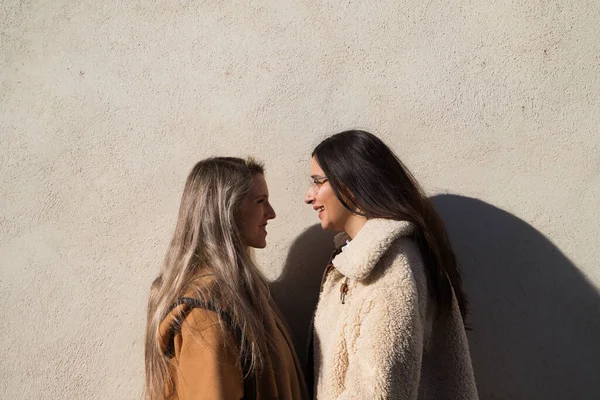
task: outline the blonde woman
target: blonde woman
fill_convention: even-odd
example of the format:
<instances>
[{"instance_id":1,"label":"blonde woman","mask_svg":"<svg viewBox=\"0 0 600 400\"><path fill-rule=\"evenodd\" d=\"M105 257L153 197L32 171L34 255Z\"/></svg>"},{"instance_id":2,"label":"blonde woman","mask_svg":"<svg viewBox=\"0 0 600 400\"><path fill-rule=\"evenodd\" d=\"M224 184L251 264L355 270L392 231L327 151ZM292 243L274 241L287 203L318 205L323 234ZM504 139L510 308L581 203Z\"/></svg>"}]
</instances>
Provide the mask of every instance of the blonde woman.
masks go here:
<instances>
[{"instance_id":1,"label":"blonde woman","mask_svg":"<svg viewBox=\"0 0 600 400\"><path fill-rule=\"evenodd\" d=\"M182 197L176 229L161 272L152 285L148 309L145 362L146 370L145 396L147 400L164 399L305 399L307 394L299 363L289 334L270 300L267 284L251 258L250 248L265 248L267 222L276 217L270 202L262 165L254 161L221 157L200 161L189 174Z\"/></svg>"}]
</instances>

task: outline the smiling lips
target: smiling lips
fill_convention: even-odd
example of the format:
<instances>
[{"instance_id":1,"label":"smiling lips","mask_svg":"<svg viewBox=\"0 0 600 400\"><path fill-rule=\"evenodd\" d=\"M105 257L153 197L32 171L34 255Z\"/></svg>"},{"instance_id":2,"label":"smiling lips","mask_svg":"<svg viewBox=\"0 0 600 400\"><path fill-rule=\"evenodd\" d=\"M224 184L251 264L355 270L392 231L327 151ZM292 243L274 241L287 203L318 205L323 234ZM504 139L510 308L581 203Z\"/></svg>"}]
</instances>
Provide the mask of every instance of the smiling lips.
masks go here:
<instances>
[{"instance_id":1,"label":"smiling lips","mask_svg":"<svg viewBox=\"0 0 600 400\"><path fill-rule=\"evenodd\" d=\"M324 210L324 206L313 206L313 209L316 211L318 211L318 217L321 218L321 214Z\"/></svg>"}]
</instances>

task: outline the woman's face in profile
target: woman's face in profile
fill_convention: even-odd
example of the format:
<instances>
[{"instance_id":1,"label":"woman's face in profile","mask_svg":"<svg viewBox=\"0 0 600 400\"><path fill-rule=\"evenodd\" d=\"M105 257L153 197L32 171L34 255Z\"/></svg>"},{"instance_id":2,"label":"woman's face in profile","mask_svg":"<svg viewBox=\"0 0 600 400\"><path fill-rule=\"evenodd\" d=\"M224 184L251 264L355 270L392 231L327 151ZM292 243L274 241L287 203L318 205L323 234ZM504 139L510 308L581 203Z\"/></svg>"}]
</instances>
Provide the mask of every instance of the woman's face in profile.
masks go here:
<instances>
[{"instance_id":1,"label":"woman's face in profile","mask_svg":"<svg viewBox=\"0 0 600 400\"><path fill-rule=\"evenodd\" d=\"M310 171L311 184L305 198L305 203L312 205L314 210L318 213L318 218L320 219L322 228L326 230L340 231L344 231L348 219L351 215L338 199L334 192L323 171L319 165L315 157L311 158Z\"/></svg>"},{"instance_id":2,"label":"woman's face in profile","mask_svg":"<svg viewBox=\"0 0 600 400\"><path fill-rule=\"evenodd\" d=\"M266 247L266 237L267 233L266 229L268 221L275 218L276 214L269 202L268 197L269 197L267 184L263 174L258 173L253 176L252 189L244 201L241 211L239 224L241 237L244 244L250 247L257 248L262 248Z\"/></svg>"}]
</instances>

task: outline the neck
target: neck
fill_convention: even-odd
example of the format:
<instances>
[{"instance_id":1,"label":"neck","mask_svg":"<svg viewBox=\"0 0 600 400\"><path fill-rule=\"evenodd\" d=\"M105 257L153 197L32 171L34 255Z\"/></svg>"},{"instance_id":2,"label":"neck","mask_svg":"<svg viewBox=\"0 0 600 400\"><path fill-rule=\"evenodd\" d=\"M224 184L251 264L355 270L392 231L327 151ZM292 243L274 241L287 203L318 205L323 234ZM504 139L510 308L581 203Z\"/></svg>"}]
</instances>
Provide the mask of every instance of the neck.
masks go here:
<instances>
[{"instance_id":1,"label":"neck","mask_svg":"<svg viewBox=\"0 0 600 400\"><path fill-rule=\"evenodd\" d=\"M364 226L368 219L364 216L352 215L347 221L344 227L345 232L352 240Z\"/></svg>"}]
</instances>

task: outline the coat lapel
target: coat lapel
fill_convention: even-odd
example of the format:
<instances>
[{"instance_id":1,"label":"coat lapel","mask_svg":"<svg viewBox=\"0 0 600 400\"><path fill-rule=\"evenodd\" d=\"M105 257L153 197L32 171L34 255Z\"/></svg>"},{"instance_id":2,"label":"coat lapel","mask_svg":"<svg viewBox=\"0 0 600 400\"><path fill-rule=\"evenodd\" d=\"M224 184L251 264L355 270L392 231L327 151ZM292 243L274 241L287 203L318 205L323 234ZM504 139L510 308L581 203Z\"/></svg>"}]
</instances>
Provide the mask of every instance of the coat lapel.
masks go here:
<instances>
[{"instance_id":1,"label":"coat lapel","mask_svg":"<svg viewBox=\"0 0 600 400\"><path fill-rule=\"evenodd\" d=\"M364 280L369 276L377 263L393 242L398 238L402 236L408 236L412 234L414 230L413 226L410 222L382 219L369 219L346 249L335 257L332 263L339 272L352 279L359 280ZM343 243L349 237L344 233L335 236L336 246Z\"/></svg>"}]
</instances>

